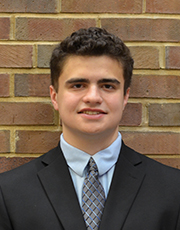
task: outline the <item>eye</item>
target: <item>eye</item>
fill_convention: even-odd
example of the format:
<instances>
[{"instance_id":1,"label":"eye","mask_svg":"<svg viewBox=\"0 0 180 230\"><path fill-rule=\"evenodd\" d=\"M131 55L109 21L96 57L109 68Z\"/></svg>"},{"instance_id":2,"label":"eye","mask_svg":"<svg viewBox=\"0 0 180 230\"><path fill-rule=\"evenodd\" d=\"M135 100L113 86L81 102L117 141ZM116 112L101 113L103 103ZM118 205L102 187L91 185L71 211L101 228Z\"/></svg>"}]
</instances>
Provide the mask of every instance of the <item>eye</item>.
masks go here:
<instances>
[{"instance_id":1,"label":"eye","mask_svg":"<svg viewBox=\"0 0 180 230\"><path fill-rule=\"evenodd\" d=\"M72 88L79 89L85 86L82 85L84 84L78 83L73 85L72 84Z\"/></svg>"},{"instance_id":2,"label":"eye","mask_svg":"<svg viewBox=\"0 0 180 230\"><path fill-rule=\"evenodd\" d=\"M102 88L107 90L111 90L115 89L115 86L111 84L106 84L102 85Z\"/></svg>"},{"instance_id":3,"label":"eye","mask_svg":"<svg viewBox=\"0 0 180 230\"><path fill-rule=\"evenodd\" d=\"M75 90L82 90L86 88L86 84L84 83L74 83L70 85L70 89Z\"/></svg>"}]
</instances>

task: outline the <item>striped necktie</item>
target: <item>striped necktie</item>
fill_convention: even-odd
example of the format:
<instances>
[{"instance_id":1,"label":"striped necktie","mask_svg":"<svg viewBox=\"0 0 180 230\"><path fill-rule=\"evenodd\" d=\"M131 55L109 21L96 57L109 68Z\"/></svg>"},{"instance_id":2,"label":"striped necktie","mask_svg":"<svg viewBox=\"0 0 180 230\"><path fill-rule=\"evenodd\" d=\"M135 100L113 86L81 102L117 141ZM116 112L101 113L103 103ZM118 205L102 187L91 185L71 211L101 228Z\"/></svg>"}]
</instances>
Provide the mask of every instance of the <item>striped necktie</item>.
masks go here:
<instances>
[{"instance_id":1,"label":"striped necktie","mask_svg":"<svg viewBox=\"0 0 180 230\"><path fill-rule=\"evenodd\" d=\"M105 195L104 190L98 178L99 173L98 172L97 166L95 162L91 156L89 163L89 171L86 176L84 182L83 186L82 203L82 210L84 218L87 228L87 230L98 230L101 219L105 202Z\"/></svg>"}]
</instances>

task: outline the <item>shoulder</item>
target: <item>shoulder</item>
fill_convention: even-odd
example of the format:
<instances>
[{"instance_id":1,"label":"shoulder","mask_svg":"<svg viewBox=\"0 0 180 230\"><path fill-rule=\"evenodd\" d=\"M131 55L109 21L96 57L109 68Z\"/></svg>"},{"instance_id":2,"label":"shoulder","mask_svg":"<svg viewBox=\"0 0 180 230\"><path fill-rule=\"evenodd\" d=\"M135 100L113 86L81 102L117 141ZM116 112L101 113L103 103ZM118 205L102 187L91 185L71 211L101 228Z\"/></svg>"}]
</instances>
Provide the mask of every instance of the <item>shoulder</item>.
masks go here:
<instances>
[{"instance_id":1,"label":"shoulder","mask_svg":"<svg viewBox=\"0 0 180 230\"><path fill-rule=\"evenodd\" d=\"M159 162L140 153L139 153L125 145L124 143L122 146L122 152L121 152L124 158L140 170L145 173L148 180L153 179L151 180L157 181L157 182L162 184L163 182L167 184L175 184L179 186L180 189L180 170L163 164Z\"/></svg>"},{"instance_id":2,"label":"shoulder","mask_svg":"<svg viewBox=\"0 0 180 230\"><path fill-rule=\"evenodd\" d=\"M54 161L60 155L61 151L58 144L58 146L57 147L51 150L39 157L23 165L11 170L0 174L0 186L2 186L4 184L16 184L17 181L21 181L25 180L27 182L29 179L34 177L37 173L39 171L47 164L48 164Z\"/></svg>"}]
</instances>

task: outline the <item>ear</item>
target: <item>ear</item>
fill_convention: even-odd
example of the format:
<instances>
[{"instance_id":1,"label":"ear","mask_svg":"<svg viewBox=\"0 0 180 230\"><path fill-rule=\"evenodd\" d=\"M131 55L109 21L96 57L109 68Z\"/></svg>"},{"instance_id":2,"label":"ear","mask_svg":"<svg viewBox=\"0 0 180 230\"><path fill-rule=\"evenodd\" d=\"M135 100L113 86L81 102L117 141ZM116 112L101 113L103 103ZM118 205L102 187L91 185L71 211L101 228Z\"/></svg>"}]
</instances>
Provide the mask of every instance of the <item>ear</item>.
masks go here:
<instances>
[{"instance_id":1,"label":"ear","mask_svg":"<svg viewBox=\"0 0 180 230\"><path fill-rule=\"evenodd\" d=\"M53 106L55 110L58 110L57 94L57 93L53 86L51 84L50 87L50 95Z\"/></svg>"},{"instance_id":2,"label":"ear","mask_svg":"<svg viewBox=\"0 0 180 230\"><path fill-rule=\"evenodd\" d=\"M127 104L129 97L130 92L130 88L129 87L126 91L126 94L124 96L124 101L123 109L124 111L125 107Z\"/></svg>"}]
</instances>

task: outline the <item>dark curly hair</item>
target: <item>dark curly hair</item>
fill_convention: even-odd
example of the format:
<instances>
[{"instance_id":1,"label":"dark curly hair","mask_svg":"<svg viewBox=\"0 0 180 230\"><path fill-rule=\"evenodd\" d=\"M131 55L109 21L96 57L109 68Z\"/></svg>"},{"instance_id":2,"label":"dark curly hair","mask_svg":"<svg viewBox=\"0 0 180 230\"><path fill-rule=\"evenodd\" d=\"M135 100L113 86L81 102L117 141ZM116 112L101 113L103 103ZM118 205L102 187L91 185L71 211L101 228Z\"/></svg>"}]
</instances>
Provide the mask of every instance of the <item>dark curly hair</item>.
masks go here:
<instances>
[{"instance_id":1,"label":"dark curly hair","mask_svg":"<svg viewBox=\"0 0 180 230\"><path fill-rule=\"evenodd\" d=\"M124 88L124 94L126 94L126 89L130 86L133 68L133 64L134 62L132 58L129 50L127 46L123 42L120 38L108 32L104 29L96 27L91 27L87 29L81 29L73 33L59 44L54 50L50 61L51 77L51 83L54 87L58 93L58 79L62 72L65 62L69 56L75 55L86 56L97 56L106 55L120 62L123 68L123 76L125 81Z\"/></svg>"}]
</instances>

